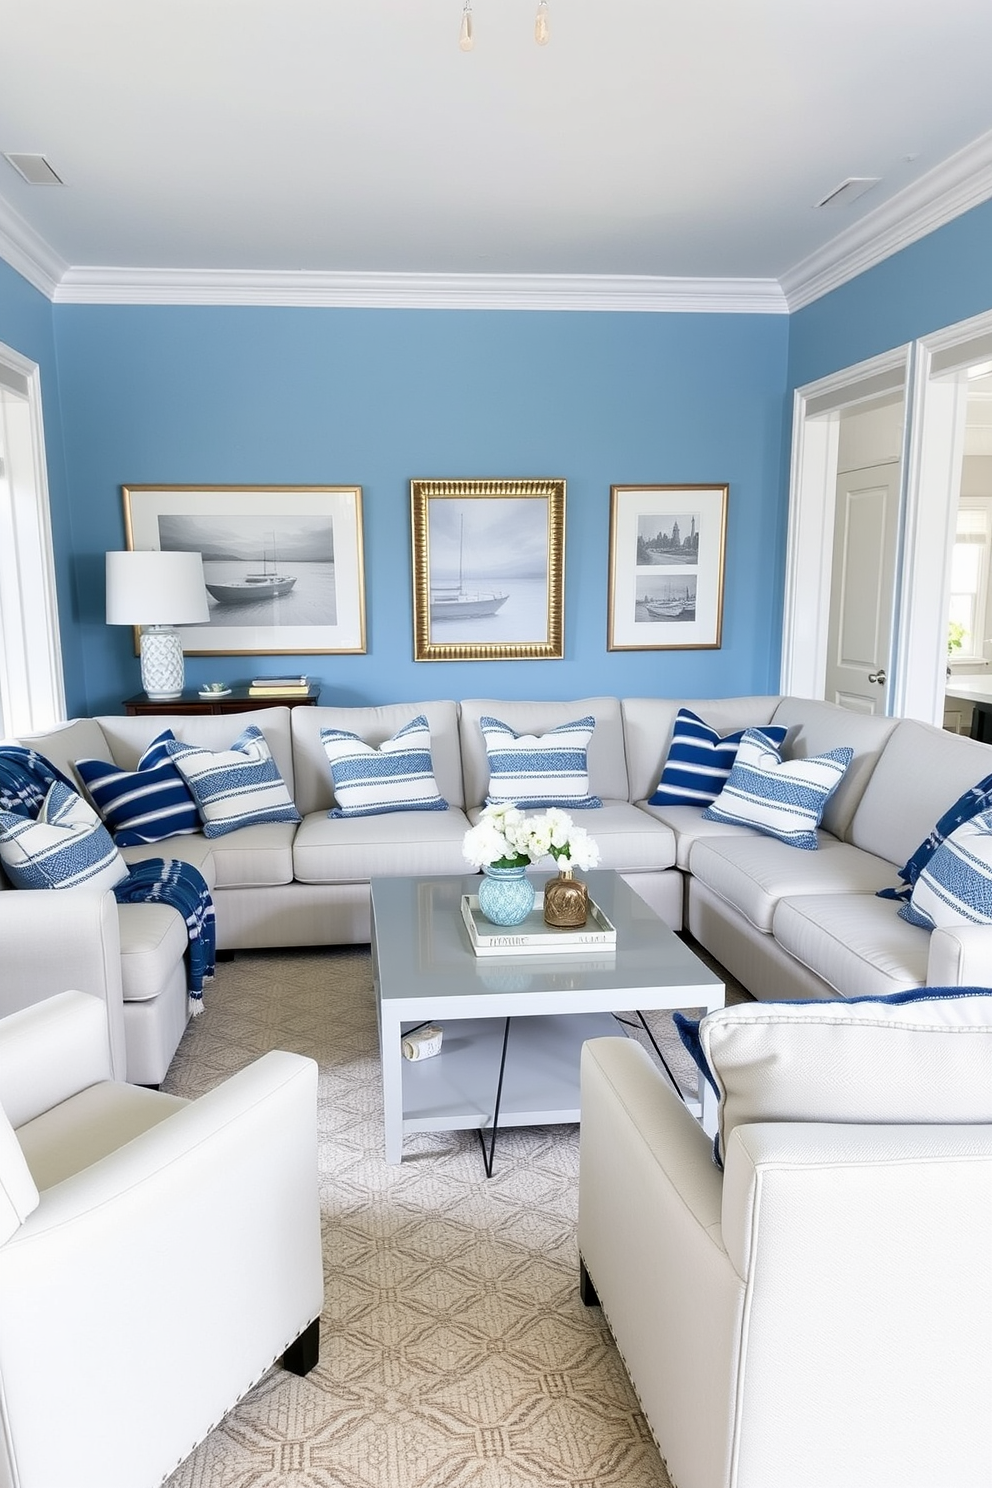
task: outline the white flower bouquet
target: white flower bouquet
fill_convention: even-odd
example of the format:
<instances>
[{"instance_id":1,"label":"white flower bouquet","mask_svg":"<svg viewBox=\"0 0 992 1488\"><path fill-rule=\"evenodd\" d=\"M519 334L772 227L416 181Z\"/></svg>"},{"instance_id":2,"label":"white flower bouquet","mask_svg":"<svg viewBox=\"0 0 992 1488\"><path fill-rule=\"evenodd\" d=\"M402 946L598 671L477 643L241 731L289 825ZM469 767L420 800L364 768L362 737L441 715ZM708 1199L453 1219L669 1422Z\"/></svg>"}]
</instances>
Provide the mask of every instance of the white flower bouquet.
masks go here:
<instances>
[{"instance_id":1,"label":"white flower bouquet","mask_svg":"<svg viewBox=\"0 0 992 1488\"><path fill-rule=\"evenodd\" d=\"M463 856L476 868L503 868L524 867L550 855L559 862L559 867L589 869L597 866L600 856L598 846L585 829L574 825L568 813L553 807L541 815L527 818L517 806L504 804L485 807L477 824L466 832L463 842Z\"/></svg>"}]
</instances>

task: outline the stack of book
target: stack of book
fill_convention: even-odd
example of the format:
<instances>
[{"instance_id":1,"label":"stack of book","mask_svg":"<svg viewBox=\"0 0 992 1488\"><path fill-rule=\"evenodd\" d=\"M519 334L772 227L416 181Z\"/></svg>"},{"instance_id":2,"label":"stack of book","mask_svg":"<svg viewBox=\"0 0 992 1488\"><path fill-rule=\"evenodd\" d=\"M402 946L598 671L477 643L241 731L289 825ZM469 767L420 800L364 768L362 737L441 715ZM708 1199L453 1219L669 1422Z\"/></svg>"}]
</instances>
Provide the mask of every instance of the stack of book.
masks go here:
<instances>
[{"instance_id":1,"label":"stack of book","mask_svg":"<svg viewBox=\"0 0 992 1488\"><path fill-rule=\"evenodd\" d=\"M306 696L310 689L310 682L308 677L304 675L288 677L256 677L250 682L248 690L249 696L260 697L283 697Z\"/></svg>"}]
</instances>

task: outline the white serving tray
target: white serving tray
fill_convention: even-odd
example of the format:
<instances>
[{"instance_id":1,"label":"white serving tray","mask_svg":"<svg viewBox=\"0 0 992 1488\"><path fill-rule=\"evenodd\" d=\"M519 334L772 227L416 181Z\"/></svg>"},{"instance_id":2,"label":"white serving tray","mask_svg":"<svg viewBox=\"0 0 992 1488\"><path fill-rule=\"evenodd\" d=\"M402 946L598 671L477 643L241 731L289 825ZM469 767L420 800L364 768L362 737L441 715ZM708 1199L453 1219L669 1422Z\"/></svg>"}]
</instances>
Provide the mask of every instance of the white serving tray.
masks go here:
<instances>
[{"instance_id":1,"label":"white serving tray","mask_svg":"<svg viewBox=\"0 0 992 1488\"><path fill-rule=\"evenodd\" d=\"M557 928L546 925L543 918L543 897L538 895L533 909L523 922L514 926L497 926L488 921L481 912L477 895L462 895L461 912L474 953L479 956L557 955L578 953L591 954L606 947L616 946L616 929L601 909L590 898L587 925L578 929Z\"/></svg>"}]
</instances>

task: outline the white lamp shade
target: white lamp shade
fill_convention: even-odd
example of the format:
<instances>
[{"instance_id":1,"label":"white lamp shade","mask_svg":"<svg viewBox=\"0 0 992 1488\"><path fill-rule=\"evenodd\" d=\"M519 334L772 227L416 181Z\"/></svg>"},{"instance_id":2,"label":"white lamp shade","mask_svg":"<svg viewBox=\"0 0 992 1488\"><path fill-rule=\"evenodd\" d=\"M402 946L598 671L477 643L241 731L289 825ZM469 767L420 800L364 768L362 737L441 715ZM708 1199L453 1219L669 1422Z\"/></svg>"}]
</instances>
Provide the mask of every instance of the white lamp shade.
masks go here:
<instances>
[{"instance_id":1,"label":"white lamp shade","mask_svg":"<svg viewBox=\"0 0 992 1488\"><path fill-rule=\"evenodd\" d=\"M201 553L142 551L106 552L106 619L108 624L164 625L208 623L209 613Z\"/></svg>"}]
</instances>

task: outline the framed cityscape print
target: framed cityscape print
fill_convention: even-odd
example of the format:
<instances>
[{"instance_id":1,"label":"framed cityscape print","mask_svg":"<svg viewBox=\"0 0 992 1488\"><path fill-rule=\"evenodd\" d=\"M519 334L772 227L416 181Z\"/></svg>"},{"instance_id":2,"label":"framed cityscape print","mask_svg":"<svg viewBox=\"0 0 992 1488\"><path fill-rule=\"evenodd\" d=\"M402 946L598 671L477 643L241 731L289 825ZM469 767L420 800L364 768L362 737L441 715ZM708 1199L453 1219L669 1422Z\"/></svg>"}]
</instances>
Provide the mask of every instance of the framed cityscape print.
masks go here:
<instances>
[{"instance_id":1,"label":"framed cityscape print","mask_svg":"<svg viewBox=\"0 0 992 1488\"><path fill-rule=\"evenodd\" d=\"M565 483L564 479L411 480L415 660L560 659L563 655L563 588Z\"/></svg>"},{"instance_id":2,"label":"framed cityscape print","mask_svg":"<svg viewBox=\"0 0 992 1488\"><path fill-rule=\"evenodd\" d=\"M184 652L191 655L364 653L366 644L361 486L150 486L123 486L126 545L129 549L201 552L210 619L205 625L179 627Z\"/></svg>"},{"instance_id":3,"label":"framed cityscape print","mask_svg":"<svg viewBox=\"0 0 992 1488\"><path fill-rule=\"evenodd\" d=\"M608 650L719 648L721 640L728 485L650 486L613 486L611 490Z\"/></svg>"}]
</instances>

